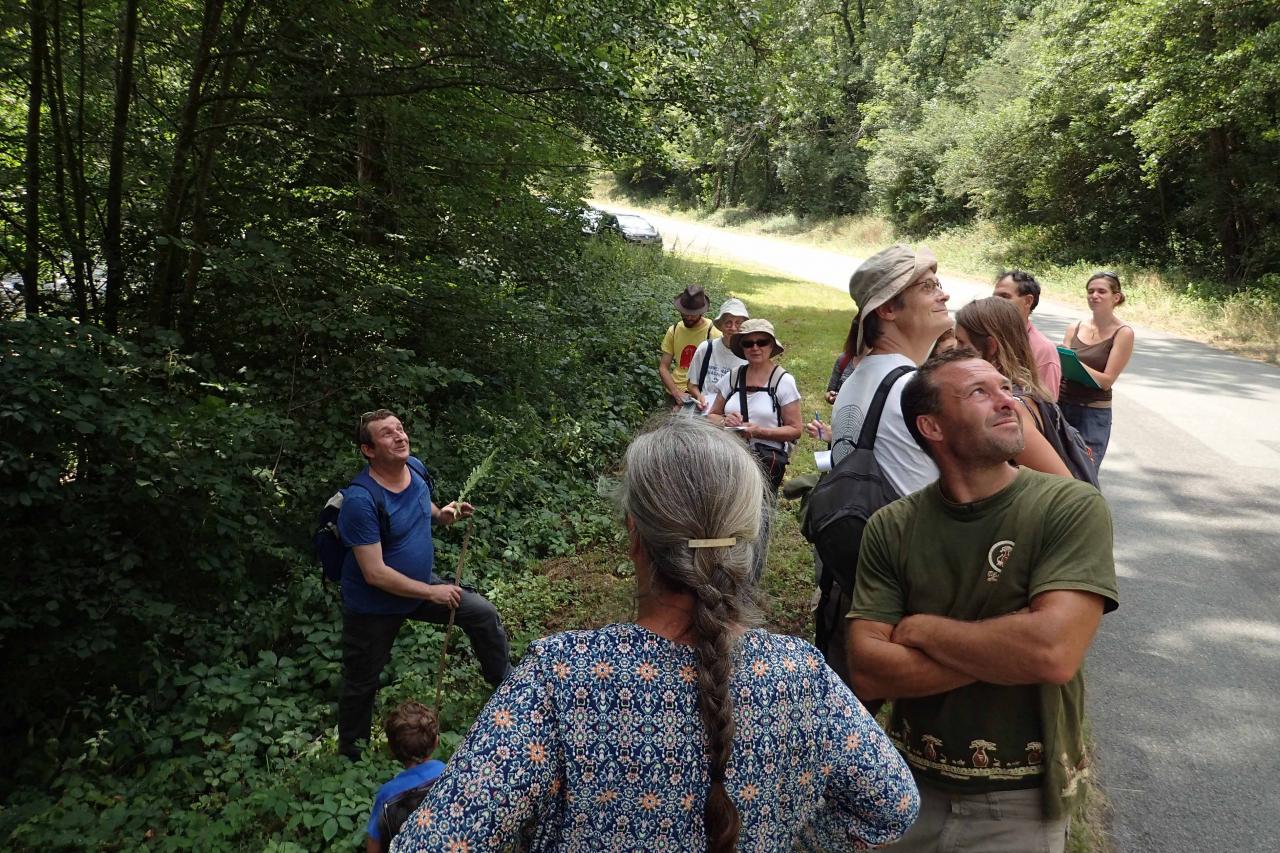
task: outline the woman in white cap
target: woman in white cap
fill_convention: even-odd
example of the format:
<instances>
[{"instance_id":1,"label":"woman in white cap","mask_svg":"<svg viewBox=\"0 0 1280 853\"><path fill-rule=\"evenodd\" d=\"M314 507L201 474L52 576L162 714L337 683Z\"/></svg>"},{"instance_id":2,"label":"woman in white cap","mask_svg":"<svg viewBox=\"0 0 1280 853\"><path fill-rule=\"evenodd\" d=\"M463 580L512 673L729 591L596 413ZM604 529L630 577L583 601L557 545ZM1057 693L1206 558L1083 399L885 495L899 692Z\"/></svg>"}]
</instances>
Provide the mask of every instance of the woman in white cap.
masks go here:
<instances>
[{"instance_id":1,"label":"woman in white cap","mask_svg":"<svg viewBox=\"0 0 1280 853\"><path fill-rule=\"evenodd\" d=\"M716 387L718 396L711 410L711 416L721 416L725 427L739 431L764 468L773 494L777 492L789 459L790 445L798 439L802 431L801 400L794 378L772 360L785 351L777 340L773 325L765 319L750 319L743 323L733 341L732 351L746 361L746 365L720 379Z\"/></svg>"},{"instance_id":2,"label":"woman in white cap","mask_svg":"<svg viewBox=\"0 0 1280 853\"><path fill-rule=\"evenodd\" d=\"M746 364L745 360L736 355L730 347L742 323L751 318L745 304L738 298L729 298L722 303L713 324L720 330L722 337L705 341L699 345L694 355L688 371L688 394L695 399L698 412L705 414L709 412L716 398L715 385L722 377Z\"/></svg>"}]
</instances>

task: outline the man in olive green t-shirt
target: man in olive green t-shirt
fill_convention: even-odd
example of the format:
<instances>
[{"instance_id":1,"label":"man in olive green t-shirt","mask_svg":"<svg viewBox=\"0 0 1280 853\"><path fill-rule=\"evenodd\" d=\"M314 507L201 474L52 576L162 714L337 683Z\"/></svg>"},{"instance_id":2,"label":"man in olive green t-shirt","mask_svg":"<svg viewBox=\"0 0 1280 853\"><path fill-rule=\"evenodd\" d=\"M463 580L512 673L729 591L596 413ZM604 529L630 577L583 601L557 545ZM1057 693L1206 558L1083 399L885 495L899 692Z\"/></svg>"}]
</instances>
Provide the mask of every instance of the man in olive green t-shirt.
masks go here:
<instances>
[{"instance_id":1,"label":"man in olive green t-shirt","mask_svg":"<svg viewBox=\"0 0 1280 853\"><path fill-rule=\"evenodd\" d=\"M1111 516L1099 491L1085 483L1009 465L1024 443L1009 381L970 350L961 348L927 361L904 389L901 409L913 436L939 466L939 481L878 511L864 533L850 612L850 668L854 690L861 699L894 699L889 731L913 770L922 793L921 817L893 850L940 851L947 839L965 838L968 849L988 851L1063 850L1070 812L1088 775L1081 734L1084 709L1081 665L1104 612L1117 607Z\"/></svg>"}]
</instances>

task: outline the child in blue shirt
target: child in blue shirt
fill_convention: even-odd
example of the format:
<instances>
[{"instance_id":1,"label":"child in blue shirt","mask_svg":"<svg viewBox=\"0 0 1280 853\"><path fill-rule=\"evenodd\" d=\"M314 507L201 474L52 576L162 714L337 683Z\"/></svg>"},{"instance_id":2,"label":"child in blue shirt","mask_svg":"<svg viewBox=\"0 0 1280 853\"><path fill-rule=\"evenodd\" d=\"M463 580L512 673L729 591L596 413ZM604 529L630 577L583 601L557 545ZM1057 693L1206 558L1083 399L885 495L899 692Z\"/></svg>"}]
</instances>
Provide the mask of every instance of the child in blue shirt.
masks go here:
<instances>
[{"instance_id":1,"label":"child in blue shirt","mask_svg":"<svg viewBox=\"0 0 1280 853\"><path fill-rule=\"evenodd\" d=\"M410 801L414 805L421 800L426 788L436 780L446 767L442 762L429 759L436 747L438 739L438 723L435 712L415 700L407 700L396 707L385 719L384 725L391 754L407 768L381 786L376 794L367 829L366 853L386 853L394 836L401 829L398 825L388 828L382 816L390 803L394 810L405 816L413 809L393 808L412 791L417 797Z\"/></svg>"}]
</instances>

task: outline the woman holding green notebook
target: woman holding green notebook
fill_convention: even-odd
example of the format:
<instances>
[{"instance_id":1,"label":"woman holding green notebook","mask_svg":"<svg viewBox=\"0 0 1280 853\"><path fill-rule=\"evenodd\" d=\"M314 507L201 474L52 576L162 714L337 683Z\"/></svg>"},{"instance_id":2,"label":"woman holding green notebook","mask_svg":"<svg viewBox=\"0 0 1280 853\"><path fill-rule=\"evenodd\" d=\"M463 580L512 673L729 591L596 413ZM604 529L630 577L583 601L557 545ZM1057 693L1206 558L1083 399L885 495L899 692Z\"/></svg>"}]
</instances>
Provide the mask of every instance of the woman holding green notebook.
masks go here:
<instances>
[{"instance_id":1,"label":"woman holding green notebook","mask_svg":"<svg viewBox=\"0 0 1280 853\"><path fill-rule=\"evenodd\" d=\"M1069 326L1064 337L1064 346L1073 350L1096 387L1092 387L1064 377L1060 389L1059 404L1065 418L1080 432L1091 452L1095 466L1100 467L1108 445L1112 422L1112 386L1129 362L1134 346L1134 333L1131 327L1122 323L1115 315L1115 309L1124 303L1120 280L1115 272L1101 271L1091 275L1086 287L1088 303L1092 313L1091 319L1079 321Z\"/></svg>"}]
</instances>

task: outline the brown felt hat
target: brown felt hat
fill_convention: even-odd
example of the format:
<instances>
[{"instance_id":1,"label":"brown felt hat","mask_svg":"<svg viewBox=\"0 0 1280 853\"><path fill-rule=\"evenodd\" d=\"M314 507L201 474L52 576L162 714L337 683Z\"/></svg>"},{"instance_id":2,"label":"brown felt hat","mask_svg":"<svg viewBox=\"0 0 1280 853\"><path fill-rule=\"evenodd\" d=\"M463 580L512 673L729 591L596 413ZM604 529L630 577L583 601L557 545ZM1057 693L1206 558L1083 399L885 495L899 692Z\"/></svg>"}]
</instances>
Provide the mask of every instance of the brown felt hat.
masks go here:
<instances>
[{"instance_id":1,"label":"brown felt hat","mask_svg":"<svg viewBox=\"0 0 1280 853\"><path fill-rule=\"evenodd\" d=\"M711 305L701 286L695 284L687 287L683 292L673 299L674 306L683 314L705 314Z\"/></svg>"}]
</instances>

